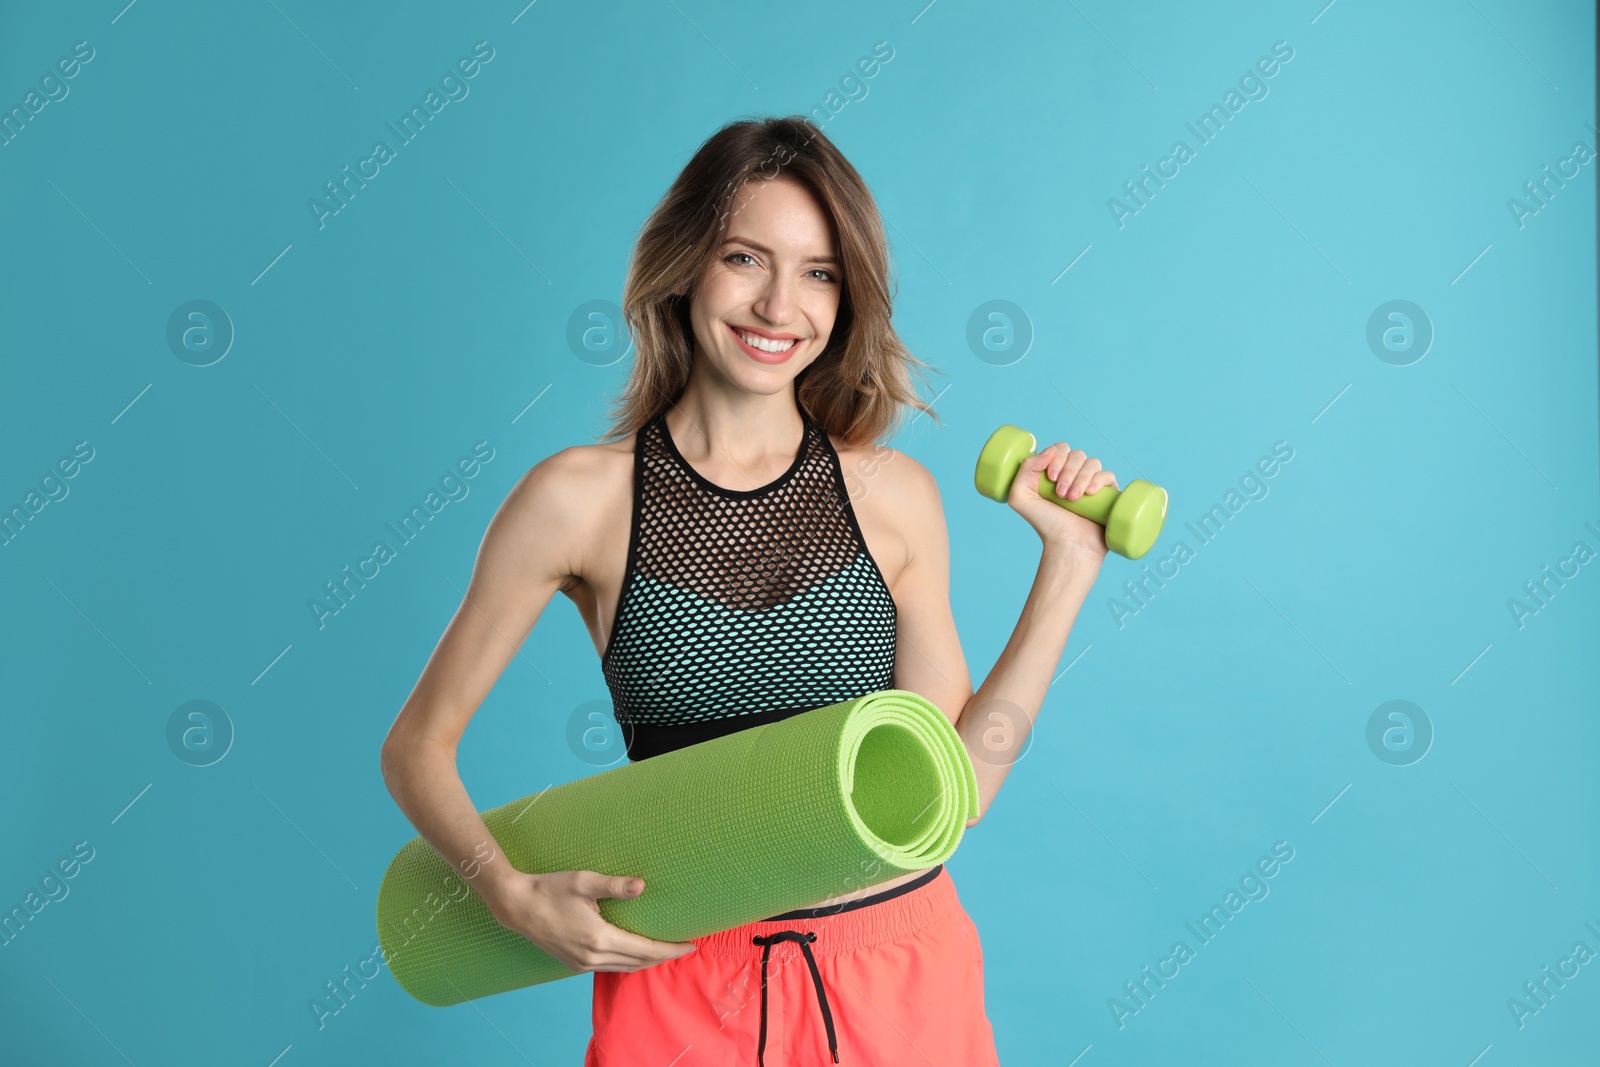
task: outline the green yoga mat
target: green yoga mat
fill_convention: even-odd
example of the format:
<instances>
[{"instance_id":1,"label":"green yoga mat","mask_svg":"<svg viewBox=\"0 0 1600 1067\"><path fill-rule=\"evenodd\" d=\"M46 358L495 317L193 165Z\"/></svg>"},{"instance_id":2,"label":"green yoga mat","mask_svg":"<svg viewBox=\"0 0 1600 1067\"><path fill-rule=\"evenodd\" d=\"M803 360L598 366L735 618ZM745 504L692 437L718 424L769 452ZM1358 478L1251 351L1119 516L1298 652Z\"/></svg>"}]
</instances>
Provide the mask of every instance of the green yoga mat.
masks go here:
<instances>
[{"instance_id":1,"label":"green yoga mat","mask_svg":"<svg viewBox=\"0 0 1600 1067\"><path fill-rule=\"evenodd\" d=\"M482 813L484 822L515 869L531 873L580 869L643 878L647 886L638 898L599 900L600 915L618 927L658 940L684 941L799 908L943 862L954 853L968 820L978 815L977 785L964 744L939 708L914 693L891 688L590 775ZM403 989L425 1004L443 1006L578 974L495 920L477 893L419 835L404 846L391 863L378 890L377 923L388 966Z\"/></svg>"}]
</instances>

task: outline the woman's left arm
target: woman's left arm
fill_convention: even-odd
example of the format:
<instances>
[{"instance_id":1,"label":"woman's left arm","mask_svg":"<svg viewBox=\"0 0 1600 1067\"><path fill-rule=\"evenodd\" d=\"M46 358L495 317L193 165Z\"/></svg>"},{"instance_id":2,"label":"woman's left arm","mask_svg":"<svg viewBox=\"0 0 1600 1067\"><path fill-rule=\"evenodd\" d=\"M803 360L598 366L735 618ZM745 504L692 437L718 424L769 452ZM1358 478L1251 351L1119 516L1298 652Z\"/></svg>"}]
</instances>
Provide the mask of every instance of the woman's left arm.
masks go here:
<instances>
[{"instance_id":1,"label":"woman's left arm","mask_svg":"<svg viewBox=\"0 0 1600 1067\"><path fill-rule=\"evenodd\" d=\"M974 693L950 606L948 535L937 484L921 464L902 464L899 518L911 555L893 587L898 619L895 687L923 695L950 717L970 753L978 786L979 814L968 826L981 819L1025 746L1079 611L1093 585L1106 552L1103 527L1038 496L1039 471L1047 469L1059 493L1075 499L1117 482L1096 460L1059 442L1024 461L1013 483L1008 503L1035 527L1043 543L1037 574L1011 637L981 686Z\"/></svg>"}]
</instances>

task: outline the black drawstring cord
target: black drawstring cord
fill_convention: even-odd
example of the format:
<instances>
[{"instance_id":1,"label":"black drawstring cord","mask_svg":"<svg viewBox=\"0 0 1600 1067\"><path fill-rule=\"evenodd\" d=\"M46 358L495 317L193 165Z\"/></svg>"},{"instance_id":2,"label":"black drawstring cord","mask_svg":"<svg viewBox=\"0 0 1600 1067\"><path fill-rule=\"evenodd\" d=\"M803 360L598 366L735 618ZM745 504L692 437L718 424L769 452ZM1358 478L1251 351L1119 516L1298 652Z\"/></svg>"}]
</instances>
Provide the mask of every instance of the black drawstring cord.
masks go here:
<instances>
[{"instance_id":1,"label":"black drawstring cord","mask_svg":"<svg viewBox=\"0 0 1600 1067\"><path fill-rule=\"evenodd\" d=\"M836 1039L830 1010L818 968L810 948L810 943L816 940L816 933L786 930L767 936L753 936L753 943L763 946L761 962L761 1012L758 1051L758 1064L764 1066L764 1051L767 1029L767 965L772 945L780 941L794 941L799 944L813 979L821 1012L827 1033L829 1048L835 1063L839 1062Z\"/></svg>"}]
</instances>

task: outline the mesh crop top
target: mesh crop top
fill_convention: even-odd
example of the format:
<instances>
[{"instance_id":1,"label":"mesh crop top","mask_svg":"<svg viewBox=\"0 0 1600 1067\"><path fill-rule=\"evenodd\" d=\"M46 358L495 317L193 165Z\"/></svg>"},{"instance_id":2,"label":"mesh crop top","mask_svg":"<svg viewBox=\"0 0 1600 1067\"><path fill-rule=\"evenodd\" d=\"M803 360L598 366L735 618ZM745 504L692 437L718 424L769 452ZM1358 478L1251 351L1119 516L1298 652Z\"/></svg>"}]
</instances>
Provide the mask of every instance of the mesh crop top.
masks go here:
<instances>
[{"instance_id":1,"label":"mesh crop top","mask_svg":"<svg viewBox=\"0 0 1600 1067\"><path fill-rule=\"evenodd\" d=\"M804 436L790 468L771 483L749 491L717 487L694 470L676 448L661 412L639 430L635 449L633 511L625 575L601 669L632 761L891 687L896 646L896 607L886 583L866 545L848 495L838 457L826 432L803 411Z\"/></svg>"}]
</instances>

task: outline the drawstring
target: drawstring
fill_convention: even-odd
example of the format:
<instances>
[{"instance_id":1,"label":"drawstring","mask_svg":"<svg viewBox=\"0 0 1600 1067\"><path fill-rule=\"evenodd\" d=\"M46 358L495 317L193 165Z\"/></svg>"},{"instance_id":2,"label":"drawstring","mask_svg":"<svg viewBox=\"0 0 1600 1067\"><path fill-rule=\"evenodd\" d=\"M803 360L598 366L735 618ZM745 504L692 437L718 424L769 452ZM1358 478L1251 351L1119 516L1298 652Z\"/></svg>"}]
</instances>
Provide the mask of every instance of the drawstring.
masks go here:
<instances>
[{"instance_id":1,"label":"drawstring","mask_svg":"<svg viewBox=\"0 0 1600 1067\"><path fill-rule=\"evenodd\" d=\"M758 1049L758 1064L764 1065L764 1050L767 1028L767 965L772 945L780 941L794 941L798 943L810 970L827 1034L829 1048L835 1063L839 1062L835 1034L830 1010L818 968L810 948L810 943L816 940L816 933L785 930L765 937L758 935L753 938L753 943L764 947L761 962L761 1013Z\"/></svg>"}]
</instances>

